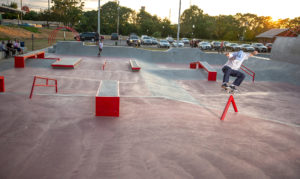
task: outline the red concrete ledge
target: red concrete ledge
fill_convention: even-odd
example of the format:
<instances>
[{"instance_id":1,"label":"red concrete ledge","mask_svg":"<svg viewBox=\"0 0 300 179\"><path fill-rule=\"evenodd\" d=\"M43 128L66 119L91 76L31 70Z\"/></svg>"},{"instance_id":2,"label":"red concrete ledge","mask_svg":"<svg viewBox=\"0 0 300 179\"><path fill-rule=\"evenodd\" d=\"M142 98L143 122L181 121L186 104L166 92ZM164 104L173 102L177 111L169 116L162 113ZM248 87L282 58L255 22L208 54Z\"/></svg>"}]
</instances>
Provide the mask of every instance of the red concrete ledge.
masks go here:
<instances>
[{"instance_id":1,"label":"red concrete ledge","mask_svg":"<svg viewBox=\"0 0 300 179\"><path fill-rule=\"evenodd\" d=\"M217 75L217 73L214 68L209 65L206 61L200 61L196 62L191 62L190 64L190 68L193 69L197 69L197 65L199 68L203 68L206 71L208 72L208 81L216 81Z\"/></svg>"},{"instance_id":2,"label":"red concrete ledge","mask_svg":"<svg viewBox=\"0 0 300 179\"><path fill-rule=\"evenodd\" d=\"M75 59L77 58L63 58L61 59L60 59L55 62L51 65L54 68L74 68L80 63L82 59L81 58L77 59L79 58Z\"/></svg>"},{"instance_id":3,"label":"red concrete ledge","mask_svg":"<svg viewBox=\"0 0 300 179\"><path fill-rule=\"evenodd\" d=\"M25 66L25 60L31 58L43 58L45 57L45 53L44 51L40 51L38 52L33 52L21 55L16 56L14 57L15 63L15 68L24 68Z\"/></svg>"},{"instance_id":4,"label":"red concrete ledge","mask_svg":"<svg viewBox=\"0 0 300 179\"><path fill-rule=\"evenodd\" d=\"M100 85L95 98L95 115L98 116L104 116L119 117L119 107L120 103L119 86L119 81L111 80L102 80L100 83Z\"/></svg>"},{"instance_id":5,"label":"red concrete ledge","mask_svg":"<svg viewBox=\"0 0 300 179\"><path fill-rule=\"evenodd\" d=\"M132 71L135 72L139 71L141 68L138 64L136 60L130 60L130 63Z\"/></svg>"},{"instance_id":6,"label":"red concrete ledge","mask_svg":"<svg viewBox=\"0 0 300 179\"><path fill-rule=\"evenodd\" d=\"M4 80L4 76L0 76L0 92L5 92L5 85Z\"/></svg>"}]
</instances>

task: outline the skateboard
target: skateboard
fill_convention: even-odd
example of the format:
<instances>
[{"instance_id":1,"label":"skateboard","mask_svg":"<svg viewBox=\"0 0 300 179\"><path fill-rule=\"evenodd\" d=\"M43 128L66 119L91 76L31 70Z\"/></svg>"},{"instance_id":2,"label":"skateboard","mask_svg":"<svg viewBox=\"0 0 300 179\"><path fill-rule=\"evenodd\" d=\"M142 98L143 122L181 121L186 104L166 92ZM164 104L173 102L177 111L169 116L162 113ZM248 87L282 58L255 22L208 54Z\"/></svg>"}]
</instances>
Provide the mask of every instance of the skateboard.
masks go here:
<instances>
[{"instance_id":1,"label":"skateboard","mask_svg":"<svg viewBox=\"0 0 300 179\"><path fill-rule=\"evenodd\" d=\"M224 89L223 86L221 90L227 93L232 94L240 93L240 91L236 89L234 90L233 90L229 87L225 88Z\"/></svg>"}]
</instances>

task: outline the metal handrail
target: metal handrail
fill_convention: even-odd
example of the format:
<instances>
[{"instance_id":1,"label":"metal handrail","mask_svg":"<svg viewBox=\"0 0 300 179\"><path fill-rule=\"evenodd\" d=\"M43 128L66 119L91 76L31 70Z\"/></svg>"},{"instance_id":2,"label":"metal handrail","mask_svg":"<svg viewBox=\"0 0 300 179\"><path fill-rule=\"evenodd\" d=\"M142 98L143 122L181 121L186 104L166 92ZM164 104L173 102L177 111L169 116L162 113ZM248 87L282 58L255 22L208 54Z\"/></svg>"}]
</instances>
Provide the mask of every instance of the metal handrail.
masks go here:
<instances>
[{"instance_id":1,"label":"metal handrail","mask_svg":"<svg viewBox=\"0 0 300 179\"><path fill-rule=\"evenodd\" d=\"M242 70L252 77L252 81L254 82L255 78L255 72L243 65L241 67Z\"/></svg>"},{"instance_id":2,"label":"metal handrail","mask_svg":"<svg viewBox=\"0 0 300 179\"><path fill-rule=\"evenodd\" d=\"M55 79L48 78L46 77L34 76L34 78L31 91L29 99L30 98L31 100L33 93L35 85L36 86L52 87L55 87L56 94L58 92L57 87L57 80ZM46 80L46 84L35 84L36 80L37 79L42 79ZM49 80L52 81L56 82L55 83L55 85L49 85Z\"/></svg>"}]
</instances>

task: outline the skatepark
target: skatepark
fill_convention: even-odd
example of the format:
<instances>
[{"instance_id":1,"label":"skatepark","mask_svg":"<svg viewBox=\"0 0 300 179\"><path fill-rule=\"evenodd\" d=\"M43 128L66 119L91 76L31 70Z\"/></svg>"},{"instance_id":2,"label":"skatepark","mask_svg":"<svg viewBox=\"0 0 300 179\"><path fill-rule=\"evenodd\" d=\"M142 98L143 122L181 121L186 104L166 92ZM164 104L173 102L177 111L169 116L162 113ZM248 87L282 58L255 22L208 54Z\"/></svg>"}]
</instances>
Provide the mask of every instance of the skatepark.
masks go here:
<instances>
[{"instance_id":1,"label":"skatepark","mask_svg":"<svg viewBox=\"0 0 300 179\"><path fill-rule=\"evenodd\" d=\"M300 101L300 77L299 50L292 51L290 56L282 57L283 53L274 50L271 55L259 54L244 62L244 65L255 72L255 81L248 74L239 88L240 92L233 95L238 111L236 113L231 104L224 121L220 120L230 95L221 90L223 74L221 70L222 66L227 60L225 54L205 53L196 48L172 48L166 51L152 51L131 47L105 46L101 58L97 56L97 46L86 45L82 42L59 42L49 49L44 49L46 59L26 59L24 68L15 68L14 59L0 60L0 75L5 77L5 92L0 92L0 178L70 178L74 179L89 178L222 178L300 178L300 117L299 107ZM104 80L118 81L120 102L119 107L119 117L95 116L95 97L100 84ZM53 87L36 86L31 99L29 97L32 88L34 76L57 79L57 94ZM190 68L190 63L196 61L205 61L217 72L216 81L208 81L206 70ZM52 68L57 59L80 59L74 68ZM129 63L132 59L136 60L141 68L136 72L132 71ZM299 43L299 38L294 43ZM43 83L43 79L37 82Z\"/></svg>"}]
</instances>

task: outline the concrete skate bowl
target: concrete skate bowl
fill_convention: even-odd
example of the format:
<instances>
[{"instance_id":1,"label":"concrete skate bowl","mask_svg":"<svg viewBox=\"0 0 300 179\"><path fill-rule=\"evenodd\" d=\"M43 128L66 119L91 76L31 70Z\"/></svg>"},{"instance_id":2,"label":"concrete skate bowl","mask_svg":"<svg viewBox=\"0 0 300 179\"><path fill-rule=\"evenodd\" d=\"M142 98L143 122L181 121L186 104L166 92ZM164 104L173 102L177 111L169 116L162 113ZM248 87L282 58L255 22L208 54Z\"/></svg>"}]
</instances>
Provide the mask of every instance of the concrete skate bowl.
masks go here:
<instances>
[{"instance_id":1,"label":"concrete skate bowl","mask_svg":"<svg viewBox=\"0 0 300 179\"><path fill-rule=\"evenodd\" d=\"M197 49L171 49L165 52L155 52L132 48L106 47L101 57L96 57L98 47L92 47L88 53L76 55L78 49L74 49L67 54L49 53L47 57L80 57L83 61L74 69L52 69L50 61L30 59L26 63L26 68L14 69L12 60L0 61L0 75L5 76L6 92L0 94L0 178L10 179L19 178L34 178L69 179L120 178L124 179L141 178L217 178L299 178L299 150L300 146L299 119L300 89L296 84L288 82L283 83L277 80L276 73L284 75L279 67L283 65L291 71L292 77L299 68L293 64L283 62L253 58L244 63L259 74L254 84L248 76L240 88L242 93L233 95L239 112L235 114L231 105L224 121L219 121L229 96L220 90L222 75L220 70L227 58L223 55L203 53ZM95 95L101 80L118 80L120 84L120 118L105 117L95 117ZM32 100L28 99L34 74L58 79L58 94L53 89L36 88ZM189 62L198 60L208 61L219 73L217 82L207 81L207 73L199 69L189 69ZM138 72L132 72L129 67L130 58L136 58L142 69ZM295 81L299 84L299 78L284 76ZM107 62L105 70L101 68L103 61Z\"/></svg>"},{"instance_id":2,"label":"concrete skate bowl","mask_svg":"<svg viewBox=\"0 0 300 179\"><path fill-rule=\"evenodd\" d=\"M274 60L282 61L300 65L300 36L296 37L277 37L272 47L271 55L271 59Z\"/></svg>"}]
</instances>

